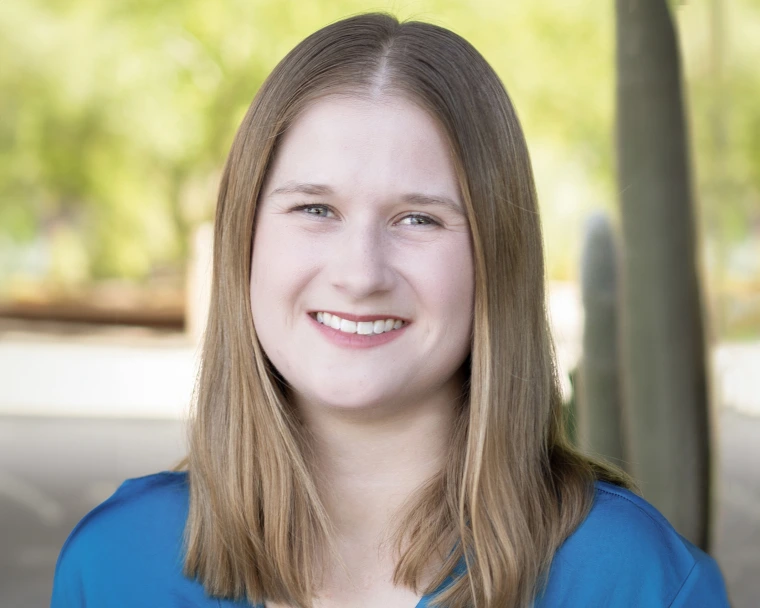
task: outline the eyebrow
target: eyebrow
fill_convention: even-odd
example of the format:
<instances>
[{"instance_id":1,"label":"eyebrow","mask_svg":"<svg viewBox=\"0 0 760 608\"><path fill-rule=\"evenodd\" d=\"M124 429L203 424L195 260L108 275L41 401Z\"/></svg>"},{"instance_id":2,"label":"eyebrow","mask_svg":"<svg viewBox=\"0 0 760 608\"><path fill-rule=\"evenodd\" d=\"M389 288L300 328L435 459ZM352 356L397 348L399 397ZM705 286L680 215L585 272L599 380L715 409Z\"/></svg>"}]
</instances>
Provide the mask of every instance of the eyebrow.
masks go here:
<instances>
[{"instance_id":1,"label":"eyebrow","mask_svg":"<svg viewBox=\"0 0 760 608\"><path fill-rule=\"evenodd\" d=\"M440 195L431 195L420 193L408 193L401 196L399 199L405 202L423 206L443 206L461 215L466 215L460 204L446 196ZM321 184L305 183L289 181L269 193L270 196L289 194L302 194L316 196L325 196L335 194L334 190L329 186Z\"/></svg>"}]
</instances>

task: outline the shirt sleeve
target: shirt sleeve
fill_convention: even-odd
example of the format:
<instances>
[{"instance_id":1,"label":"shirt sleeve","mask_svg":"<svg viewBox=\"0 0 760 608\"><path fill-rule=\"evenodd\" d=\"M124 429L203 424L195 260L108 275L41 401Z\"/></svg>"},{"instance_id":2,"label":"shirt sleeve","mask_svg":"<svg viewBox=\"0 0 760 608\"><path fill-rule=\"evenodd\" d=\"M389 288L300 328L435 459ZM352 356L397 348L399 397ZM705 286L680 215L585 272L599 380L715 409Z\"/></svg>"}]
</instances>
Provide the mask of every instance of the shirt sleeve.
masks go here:
<instances>
[{"instance_id":1,"label":"shirt sleeve","mask_svg":"<svg viewBox=\"0 0 760 608\"><path fill-rule=\"evenodd\" d=\"M719 568L715 560L706 555L696 562L669 608L730 608L725 584Z\"/></svg>"},{"instance_id":2,"label":"shirt sleeve","mask_svg":"<svg viewBox=\"0 0 760 608\"><path fill-rule=\"evenodd\" d=\"M53 582L53 588L50 608L85 608L85 596L83 588L82 570L75 550L71 551L69 538L60 553L57 562Z\"/></svg>"},{"instance_id":3,"label":"shirt sleeve","mask_svg":"<svg viewBox=\"0 0 760 608\"><path fill-rule=\"evenodd\" d=\"M107 546L109 535L102 533L104 529L93 530L93 523L97 522L100 514L116 502L130 486L131 480L126 480L111 497L87 513L75 526L64 543L57 560L53 581L53 588L51 600L51 608L85 608L91 593L93 567L98 565L99 557L107 553L103 549ZM101 579L103 573L101 569L95 580Z\"/></svg>"}]
</instances>

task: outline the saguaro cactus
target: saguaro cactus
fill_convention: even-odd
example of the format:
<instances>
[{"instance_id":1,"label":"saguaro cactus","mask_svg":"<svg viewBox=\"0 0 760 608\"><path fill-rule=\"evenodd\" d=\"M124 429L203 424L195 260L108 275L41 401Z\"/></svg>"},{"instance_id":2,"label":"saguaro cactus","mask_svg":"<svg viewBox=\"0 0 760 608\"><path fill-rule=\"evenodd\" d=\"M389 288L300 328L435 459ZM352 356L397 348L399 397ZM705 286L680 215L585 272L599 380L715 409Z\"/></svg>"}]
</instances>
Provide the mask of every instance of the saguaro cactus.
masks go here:
<instances>
[{"instance_id":1,"label":"saguaro cactus","mask_svg":"<svg viewBox=\"0 0 760 608\"><path fill-rule=\"evenodd\" d=\"M618 346L617 293L618 285L616 264L617 256L614 233L609 219L604 213L598 212L591 216L587 222L581 264L581 280L583 305L585 317L583 337L583 351L579 374L577 408L577 441L584 450L603 457L626 469L622 438Z\"/></svg>"},{"instance_id":2,"label":"saguaro cactus","mask_svg":"<svg viewBox=\"0 0 760 608\"><path fill-rule=\"evenodd\" d=\"M632 472L639 481L644 494L688 539L706 549L709 537L710 457L710 432L701 298L695 255L695 234L681 90L681 73L676 37L667 2L663 0L616 0L617 59L617 131L618 173L623 236L621 333L623 366L624 425Z\"/></svg>"}]
</instances>

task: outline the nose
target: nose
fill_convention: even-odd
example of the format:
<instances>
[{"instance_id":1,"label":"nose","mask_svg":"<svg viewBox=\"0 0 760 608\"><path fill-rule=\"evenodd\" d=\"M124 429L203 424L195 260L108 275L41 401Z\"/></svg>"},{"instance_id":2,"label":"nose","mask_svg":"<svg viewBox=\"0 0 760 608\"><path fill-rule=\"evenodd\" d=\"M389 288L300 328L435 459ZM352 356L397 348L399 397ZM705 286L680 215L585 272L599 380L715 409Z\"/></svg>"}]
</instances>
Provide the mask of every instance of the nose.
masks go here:
<instances>
[{"instance_id":1,"label":"nose","mask_svg":"<svg viewBox=\"0 0 760 608\"><path fill-rule=\"evenodd\" d=\"M363 223L345 227L335 238L334 247L329 264L329 274L332 285L355 300L365 299L374 294L390 290L394 280L394 273L389 261L388 241L381 228L368 221Z\"/></svg>"}]
</instances>

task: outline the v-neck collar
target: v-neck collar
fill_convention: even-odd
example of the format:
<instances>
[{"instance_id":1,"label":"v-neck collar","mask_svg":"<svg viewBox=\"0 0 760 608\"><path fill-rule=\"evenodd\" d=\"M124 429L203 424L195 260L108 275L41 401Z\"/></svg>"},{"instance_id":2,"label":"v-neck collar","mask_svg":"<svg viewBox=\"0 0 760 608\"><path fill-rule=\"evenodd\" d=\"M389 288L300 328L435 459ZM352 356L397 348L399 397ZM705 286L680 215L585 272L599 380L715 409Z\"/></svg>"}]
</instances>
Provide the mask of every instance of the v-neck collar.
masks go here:
<instances>
[{"instance_id":1,"label":"v-neck collar","mask_svg":"<svg viewBox=\"0 0 760 608\"><path fill-rule=\"evenodd\" d=\"M455 567L452 573L448 575L440 585L431 592L423 596L416 605L415 608L428 608L430 602L433 598L441 593L453 583L455 579L464 574L466 570L466 566L463 556ZM254 608L266 608L263 603L252 606ZM221 601L219 605L221 606Z\"/></svg>"}]
</instances>

